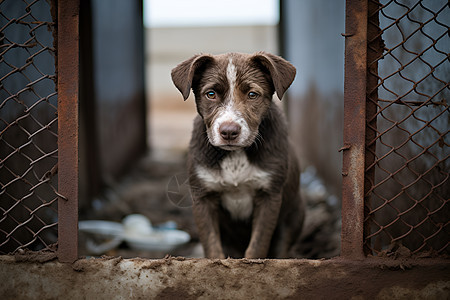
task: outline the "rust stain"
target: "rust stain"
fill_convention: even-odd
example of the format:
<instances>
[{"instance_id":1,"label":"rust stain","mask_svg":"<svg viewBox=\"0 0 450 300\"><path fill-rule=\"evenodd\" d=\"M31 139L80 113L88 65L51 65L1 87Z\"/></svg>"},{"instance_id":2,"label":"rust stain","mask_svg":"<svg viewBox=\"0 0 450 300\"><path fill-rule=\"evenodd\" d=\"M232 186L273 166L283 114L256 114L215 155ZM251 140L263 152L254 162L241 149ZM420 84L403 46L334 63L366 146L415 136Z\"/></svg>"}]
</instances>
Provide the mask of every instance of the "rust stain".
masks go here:
<instances>
[{"instance_id":1,"label":"rust stain","mask_svg":"<svg viewBox=\"0 0 450 300\"><path fill-rule=\"evenodd\" d=\"M79 18L79 1L73 0L60 0L58 3L58 37L57 42L58 56L57 55L58 92L58 192L65 197L58 200L58 258L60 262L74 262L78 257L77 251L78 245L78 85L79 64L78 55L78 46L79 34L78 30Z\"/></svg>"},{"instance_id":2,"label":"rust stain","mask_svg":"<svg viewBox=\"0 0 450 300\"><path fill-rule=\"evenodd\" d=\"M345 42L345 71L344 94L344 143L343 152L342 209L341 256L345 257L364 258L363 246L364 194L364 158L365 136L366 81L367 45L367 11L368 5L367 0L358 1L346 0L346 30L347 36Z\"/></svg>"}]
</instances>

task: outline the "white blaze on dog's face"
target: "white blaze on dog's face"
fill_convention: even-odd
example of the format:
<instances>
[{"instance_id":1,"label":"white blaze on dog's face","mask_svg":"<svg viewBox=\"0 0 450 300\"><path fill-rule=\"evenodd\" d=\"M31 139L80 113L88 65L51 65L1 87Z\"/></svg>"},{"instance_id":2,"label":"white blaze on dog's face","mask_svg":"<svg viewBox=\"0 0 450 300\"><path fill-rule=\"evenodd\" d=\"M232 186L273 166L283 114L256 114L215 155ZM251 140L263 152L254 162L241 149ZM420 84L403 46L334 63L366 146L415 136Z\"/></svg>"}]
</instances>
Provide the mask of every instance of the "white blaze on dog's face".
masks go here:
<instances>
[{"instance_id":1,"label":"white blaze on dog's face","mask_svg":"<svg viewBox=\"0 0 450 300\"><path fill-rule=\"evenodd\" d=\"M257 138L259 125L272 100L274 89L269 72L261 65L254 61L249 60L249 57L234 54L216 58L214 62L207 64L204 70L198 75L197 80L193 85L198 111L202 115L206 125L209 142L214 146L227 150L233 150L251 145Z\"/></svg>"},{"instance_id":2,"label":"white blaze on dog's face","mask_svg":"<svg viewBox=\"0 0 450 300\"><path fill-rule=\"evenodd\" d=\"M275 91L280 99L293 80L296 72L295 67L280 57L268 53L261 52L253 54L230 53L221 55L197 55L181 63L172 70L172 79L175 85L181 92L185 100L189 97L191 86L194 91L198 112L204 121L209 142L214 146L227 150L234 150L249 146L258 139L258 128L269 108Z\"/></svg>"},{"instance_id":3,"label":"white blaze on dog's face","mask_svg":"<svg viewBox=\"0 0 450 300\"><path fill-rule=\"evenodd\" d=\"M244 116L246 111L240 111L237 102L242 101L239 94L236 90L236 83L237 73L236 68L231 57L230 56L226 71L226 76L228 83L228 96L223 107L218 109L217 114L213 120L211 125L207 131L208 137L212 145L220 147L229 150L238 147L242 147L249 146L253 141L255 137L250 128ZM207 93L207 98L210 98L208 92ZM240 108L244 108L242 104Z\"/></svg>"}]
</instances>

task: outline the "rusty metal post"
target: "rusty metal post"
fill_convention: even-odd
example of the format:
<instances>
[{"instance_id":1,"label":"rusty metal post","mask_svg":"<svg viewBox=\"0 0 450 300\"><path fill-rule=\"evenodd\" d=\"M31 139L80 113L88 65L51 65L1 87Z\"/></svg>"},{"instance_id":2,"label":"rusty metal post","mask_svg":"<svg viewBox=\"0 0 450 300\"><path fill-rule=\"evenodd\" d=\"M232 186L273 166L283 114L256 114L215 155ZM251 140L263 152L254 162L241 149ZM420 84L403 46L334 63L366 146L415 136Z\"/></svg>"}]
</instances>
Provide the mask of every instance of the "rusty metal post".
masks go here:
<instances>
[{"instance_id":1,"label":"rusty metal post","mask_svg":"<svg viewBox=\"0 0 450 300\"><path fill-rule=\"evenodd\" d=\"M350 258L363 258L364 223L364 184L365 162L365 140L366 118L366 91L367 69L367 23L368 5L367 0L346 0L345 47L345 72L344 95L344 133L343 162L342 211L341 256Z\"/></svg>"},{"instance_id":2,"label":"rusty metal post","mask_svg":"<svg viewBox=\"0 0 450 300\"><path fill-rule=\"evenodd\" d=\"M58 192L63 196L58 199L58 258L60 262L74 262L78 257L78 160L78 100L79 62L78 58L79 22L79 0L58 0L58 19L57 59L58 100Z\"/></svg>"}]
</instances>

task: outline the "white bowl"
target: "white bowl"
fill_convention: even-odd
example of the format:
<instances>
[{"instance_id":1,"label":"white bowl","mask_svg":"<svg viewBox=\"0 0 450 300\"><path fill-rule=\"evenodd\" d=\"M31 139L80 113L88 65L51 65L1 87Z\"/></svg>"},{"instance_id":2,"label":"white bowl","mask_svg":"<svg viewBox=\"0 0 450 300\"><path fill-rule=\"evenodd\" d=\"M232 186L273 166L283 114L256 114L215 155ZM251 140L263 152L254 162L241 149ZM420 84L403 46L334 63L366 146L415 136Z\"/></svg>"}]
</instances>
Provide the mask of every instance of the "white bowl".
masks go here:
<instances>
[{"instance_id":1,"label":"white bowl","mask_svg":"<svg viewBox=\"0 0 450 300\"><path fill-rule=\"evenodd\" d=\"M177 230L162 230L154 229L152 232L146 235L142 235L125 233L124 238L128 245L132 248L136 250L147 250L166 251L170 251L183 244L189 242L190 238L189 234L183 231Z\"/></svg>"},{"instance_id":2,"label":"white bowl","mask_svg":"<svg viewBox=\"0 0 450 300\"><path fill-rule=\"evenodd\" d=\"M170 251L190 240L190 235L184 231L171 229L161 229L151 228L151 222L135 215L131 218L126 219L126 225L116 222L95 220L83 221L79 221L79 231L94 235L98 239L105 239L104 244L89 238L87 239L86 246L87 250L94 254L101 254L116 247L125 240L130 247L135 250L158 251ZM148 227L149 228L143 228L144 225Z\"/></svg>"},{"instance_id":3,"label":"white bowl","mask_svg":"<svg viewBox=\"0 0 450 300\"><path fill-rule=\"evenodd\" d=\"M85 221L79 221L79 230L85 232L109 237L122 236L124 231L123 226L121 223L109 221L91 220Z\"/></svg>"},{"instance_id":4,"label":"white bowl","mask_svg":"<svg viewBox=\"0 0 450 300\"><path fill-rule=\"evenodd\" d=\"M87 221L80 221L78 225L80 231L95 236L95 239L88 237L86 239L86 248L90 253L98 255L98 254L102 254L117 247L122 243L123 239L123 234L124 230L122 224L116 222L93 220ZM102 240L100 243L98 239Z\"/></svg>"},{"instance_id":5,"label":"white bowl","mask_svg":"<svg viewBox=\"0 0 450 300\"><path fill-rule=\"evenodd\" d=\"M122 222L124 229L124 230L127 234L131 234L135 233L141 235L146 235L150 234L153 230L152 225L149 219L146 217L140 214L133 214L126 216L122 221Z\"/></svg>"}]
</instances>

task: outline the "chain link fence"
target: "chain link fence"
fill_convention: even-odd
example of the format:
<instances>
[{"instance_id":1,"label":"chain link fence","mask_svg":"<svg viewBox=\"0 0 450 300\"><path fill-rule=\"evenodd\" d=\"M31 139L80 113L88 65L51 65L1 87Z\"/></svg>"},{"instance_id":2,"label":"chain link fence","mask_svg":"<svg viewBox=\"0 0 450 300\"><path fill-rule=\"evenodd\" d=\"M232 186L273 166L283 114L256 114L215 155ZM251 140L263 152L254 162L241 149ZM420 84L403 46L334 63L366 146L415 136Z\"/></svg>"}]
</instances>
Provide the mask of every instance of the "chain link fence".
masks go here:
<instances>
[{"instance_id":1,"label":"chain link fence","mask_svg":"<svg viewBox=\"0 0 450 300\"><path fill-rule=\"evenodd\" d=\"M432 255L450 254L450 220L449 142L450 114L448 102L449 96L450 67L449 58L450 40L449 36L450 8L447 0L420 1L414 0L388 1L369 1L368 19L366 135L364 226L364 253L375 255L389 255L401 247L406 247L411 254Z\"/></svg>"},{"instance_id":2,"label":"chain link fence","mask_svg":"<svg viewBox=\"0 0 450 300\"><path fill-rule=\"evenodd\" d=\"M58 199L57 184L58 138L57 132L58 126L56 80L55 66L56 62L56 52L54 44L55 22L54 2L42 0L30 1L6 0L0 2L0 187L0 254L15 253L23 249L40 250L45 249L55 251L54 245L57 241L57 205Z\"/></svg>"}]
</instances>

